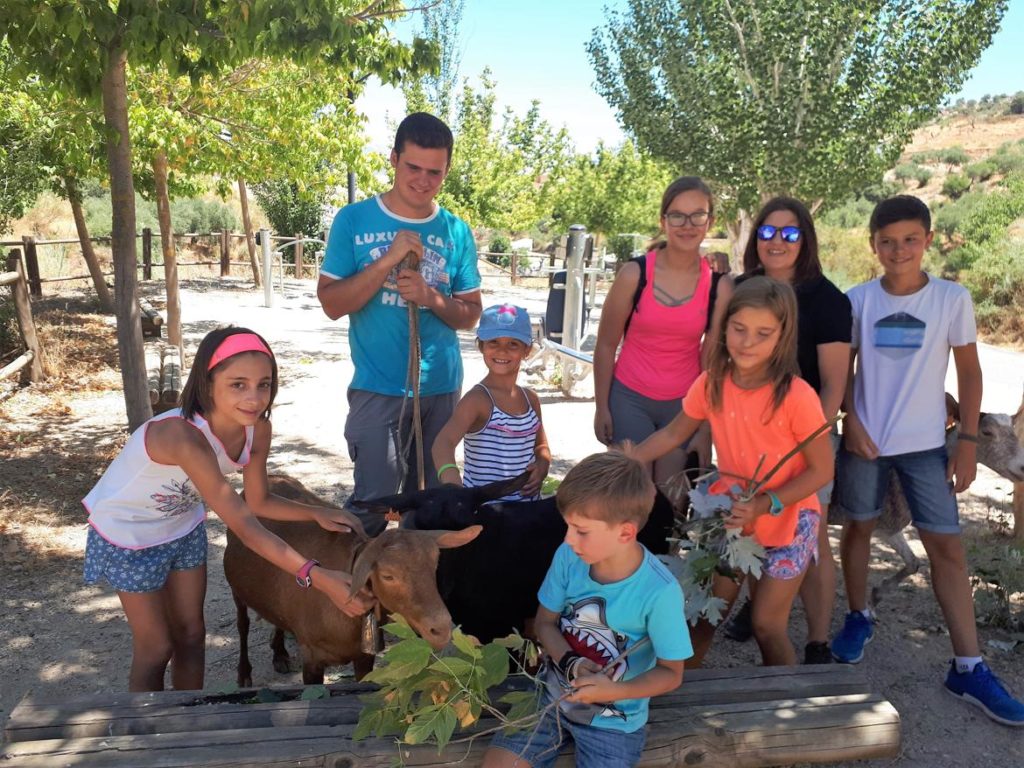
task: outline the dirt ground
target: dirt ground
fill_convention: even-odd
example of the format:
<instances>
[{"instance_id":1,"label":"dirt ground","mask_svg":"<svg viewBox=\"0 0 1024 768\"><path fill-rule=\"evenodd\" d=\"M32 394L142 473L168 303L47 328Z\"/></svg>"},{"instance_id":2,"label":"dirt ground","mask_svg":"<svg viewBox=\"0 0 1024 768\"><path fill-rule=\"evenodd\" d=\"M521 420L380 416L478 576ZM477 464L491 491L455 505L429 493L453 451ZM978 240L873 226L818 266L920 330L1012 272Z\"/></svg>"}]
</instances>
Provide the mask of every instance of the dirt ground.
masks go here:
<instances>
[{"instance_id":1,"label":"dirt ground","mask_svg":"<svg viewBox=\"0 0 1024 768\"><path fill-rule=\"evenodd\" d=\"M83 586L81 573L86 527L81 500L124 440L125 418L117 371L112 320L86 313L88 300L70 293L47 301L61 319L60 336L67 358L88 364L59 374L59 383L0 393L0 595L4 618L0 623L0 723L24 695L64 698L125 689L129 656L129 634L115 594L106 586ZM275 439L270 469L289 472L330 500L341 501L351 487L351 469L341 433L346 407L344 390L351 373L344 322L330 323L319 310L311 282L289 281L268 310L247 282L229 280L186 283L182 296L186 346L192 351L205 332L227 320L265 333L280 361L282 386L274 410ZM877 633L863 664L875 691L884 694L902 714L903 747L898 758L872 763L905 767L1014 766L1024 764L1024 743L1019 732L992 723L978 711L947 696L940 685L951 650L942 619L930 591L927 564L880 605ZM554 455L552 474L559 476L582 457L601 448L592 435L592 379L579 383L570 399L546 380L532 379L542 398L544 419ZM215 690L233 682L237 648L233 604L220 567L225 542L222 524L211 517L207 631L206 687ZM1006 544L1012 483L981 467L978 481L961 501L972 565L996 559ZM985 626L980 629L985 655L1010 688L1024 695L1024 635ZM986 409L1012 413L1019 403L1023 357L994 349L991 367L997 384L986 392ZM257 685L299 681L297 673L285 676L272 671L262 638L270 636L266 624L254 623L254 679ZM712 667L755 665L758 656L754 644L740 645L719 638L708 660ZM513 299L538 314L544 306L544 292L486 286L485 303ZM461 334L468 384L482 378L483 367L469 334ZM879 543L872 566L873 583L897 569L893 553ZM795 643L802 649L805 628L797 607L790 628ZM845 604L841 586L835 618L838 625ZM910 533L912 547L923 558L921 543ZM1021 595L1015 595L1014 609L1022 615ZM833 547L837 549L839 529L832 528Z\"/></svg>"}]
</instances>

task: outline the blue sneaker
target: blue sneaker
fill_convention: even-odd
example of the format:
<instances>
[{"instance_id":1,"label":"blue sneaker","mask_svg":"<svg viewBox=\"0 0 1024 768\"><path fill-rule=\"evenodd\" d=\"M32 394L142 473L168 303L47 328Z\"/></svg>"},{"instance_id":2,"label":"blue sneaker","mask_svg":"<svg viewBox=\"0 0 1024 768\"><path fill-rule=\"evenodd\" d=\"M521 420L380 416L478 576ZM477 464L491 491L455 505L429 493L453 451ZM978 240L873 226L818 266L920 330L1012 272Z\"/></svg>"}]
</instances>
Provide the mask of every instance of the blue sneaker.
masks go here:
<instances>
[{"instance_id":1,"label":"blue sneaker","mask_svg":"<svg viewBox=\"0 0 1024 768\"><path fill-rule=\"evenodd\" d=\"M850 611L847 615L842 629L833 638L831 644L831 650L833 658L840 663L856 664L862 660L864 655L864 646L872 640L874 633L873 620L866 618L860 611Z\"/></svg>"},{"instance_id":2,"label":"blue sneaker","mask_svg":"<svg viewBox=\"0 0 1024 768\"><path fill-rule=\"evenodd\" d=\"M977 664L971 673L960 673L955 670L955 662L952 662L944 684L947 691L961 699L982 709L991 719L1004 725L1020 727L1024 725L1024 705L1010 694L990 669L984 662Z\"/></svg>"}]
</instances>

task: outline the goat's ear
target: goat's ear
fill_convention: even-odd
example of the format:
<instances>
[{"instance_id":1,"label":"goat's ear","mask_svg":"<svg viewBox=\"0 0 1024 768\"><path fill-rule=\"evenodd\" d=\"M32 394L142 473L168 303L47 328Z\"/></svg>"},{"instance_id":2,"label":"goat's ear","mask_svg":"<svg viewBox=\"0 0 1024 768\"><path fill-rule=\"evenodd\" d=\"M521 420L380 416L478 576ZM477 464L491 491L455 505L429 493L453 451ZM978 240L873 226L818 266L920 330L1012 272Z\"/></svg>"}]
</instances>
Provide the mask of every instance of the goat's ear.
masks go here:
<instances>
[{"instance_id":1,"label":"goat's ear","mask_svg":"<svg viewBox=\"0 0 1024 768\"><path fill-rule=\"evenodd\" d=\"M371 539L359 554L353 566L352 579L352 594L355 594L367 586L373 566L379 558L385 543L386 536L381 535Z\"/></svg>"},{"instance_id":2,"label":"goat's ear","mask_svg":"<svg viewBox=\"0 0 1024 768\"><path fill-rule=\"evenodd\" d=\"M411 493L403 493L366 500L351 500L352 506L375 513L383 514L392 509L400 513L408 511L414 507L415 494Z\"/></svg>"},{"instance_id":3,"label":"goat's ear","mask_svg":"<svg viewBox=\"0 0 1024 768\"><path fill-rule=\"evenodd\" d=\"M956 399L949 393L945 393L945 400L947 415L947 423L958 423L960 419L959 405Z\"/></svg>"},{"instance_id":4,"label":"goat's ear","mask_svg":"<svg viewBox=\"0 0 1024 768\"><path fill-rule=\"evenodd\" d=\"M511 479L492 482L479 487L475 489L482 501L496 500L520 490L529 480L530 472L526 471Z\"/></svg>"},{"instance_id":5,"label":"goat's ear","mask_svg":"<svg viewBox=\"0 0 1024 768\"><path fill-rule=\"evenodd\" d=\"M479 525L473 525L459 531L437 531L433 532L436 538L437 546L441 549L458 547L467 544L475 539L482 532L483 527Z\"/></svg>"}]
</instances>

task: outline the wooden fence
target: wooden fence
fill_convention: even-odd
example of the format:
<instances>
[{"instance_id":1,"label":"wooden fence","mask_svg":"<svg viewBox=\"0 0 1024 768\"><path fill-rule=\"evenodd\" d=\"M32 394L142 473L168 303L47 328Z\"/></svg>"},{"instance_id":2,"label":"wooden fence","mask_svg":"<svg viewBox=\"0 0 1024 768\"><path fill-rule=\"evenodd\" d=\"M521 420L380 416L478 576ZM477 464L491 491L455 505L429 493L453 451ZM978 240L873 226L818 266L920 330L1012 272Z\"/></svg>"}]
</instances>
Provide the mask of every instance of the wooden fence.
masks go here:
<instances>
[{"instance_id":1,"label":"wooden fence","mask_svg":"<svg viewBox=\"0 0 1024 768\"><path fill-rule=\"evenodd\" d=\"M0 381L17 373L25 371L30 382L38 382L44 378L42 352L33 320L25 270L22 264L20 251L16 250L9 255L6 264L6 272L0 273L0 286L11 285L16 315L20 333L27 350L13 361L0 370Z\"/></svg>"}]
</instances>

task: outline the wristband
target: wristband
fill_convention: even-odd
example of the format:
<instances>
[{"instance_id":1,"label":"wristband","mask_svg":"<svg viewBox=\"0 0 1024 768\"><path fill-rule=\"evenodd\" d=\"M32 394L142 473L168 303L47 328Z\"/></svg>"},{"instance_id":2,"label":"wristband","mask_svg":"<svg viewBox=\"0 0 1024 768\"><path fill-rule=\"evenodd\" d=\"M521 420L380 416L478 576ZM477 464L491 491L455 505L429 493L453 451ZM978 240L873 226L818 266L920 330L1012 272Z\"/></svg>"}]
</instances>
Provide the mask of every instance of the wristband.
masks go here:
<instances>
[{"instance_id":1,"label":"wristband","mask_svg":"<svg viewBox=\"0 0 1024 768\"><path fill-rule=\"evenodd\" d=\"M769 515L776 517L782 513L784 506L778 496L772 490L766 490L765 495L770 499L770 504Z\"/></svg>"},{"instance_id":2,"label":"wristband","mask_svg":"<svg viewBox=\"0 0 1024 768\"><path fill-rule=\"evenodd\" d=\"M959 432L957 437L958 441L964 441L973 443L978 444L979 440L978 435L961 432Z\"/></svg>"},{"instance_id":3,"label":"wristband","mask_svg":"<svg viewBox=\"0 0 1024 768\"><path fill-rule=\"evenodd\" d=\"M437 475L437 479L440 481L443 473L449 469L454 469L458 470L458 466L453 463L447 463L438 468L436 473Z\"/></svg>"},{"instance_id":4,"label":"wristband","mask_svg":"<svg viewBox=\"0 0 1024 768\"><path fill-rule=\"evenodd\" d=\"M312 568L320 565L319 560L311 559L305 562L295 576L296 582L298 586L308 590L312 585L312 580L310 574Z\"/></svg>"},{"instance_id":5,"label":"wristband","mask_svg":"<svg viewBox=\"0 0 1024 768\"><path fill-rule=\"evenodd\" d=\"M568 683L575 679L578 665L582 662L583 657L571 650L567 650L556 664L557 668L562 672Z\"/></svg>"}]
</instances>

